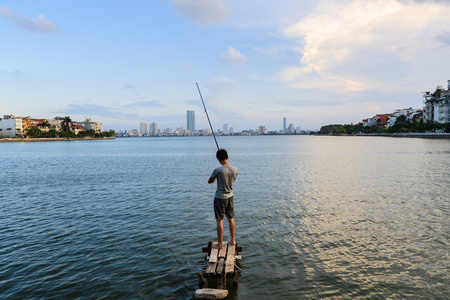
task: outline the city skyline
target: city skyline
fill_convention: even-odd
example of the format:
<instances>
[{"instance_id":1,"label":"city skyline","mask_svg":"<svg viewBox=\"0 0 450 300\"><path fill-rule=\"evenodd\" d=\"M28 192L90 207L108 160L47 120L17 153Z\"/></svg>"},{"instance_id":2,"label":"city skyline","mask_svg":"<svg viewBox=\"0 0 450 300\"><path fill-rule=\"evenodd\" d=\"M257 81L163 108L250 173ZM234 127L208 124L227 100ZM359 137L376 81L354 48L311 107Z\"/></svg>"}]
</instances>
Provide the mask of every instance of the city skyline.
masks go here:
<instances>
[{"instance_id":1,"label":"city skyline","mask_svg":"<svg viewBox=\"0 0 450 300\"><path fill-rule=\"evenodd\" d=\"M7 43L2 49L3 59L0 65L0 113L24 116L39 116L50 119L56 116L71 116L78 120L90 116L104 124L105 129L135 128L136 122L157 122L161 128L175 128L184 125L186 110L196 111L196 128L209 128L195 83L199 83L214 129L229 123L237 131L264 125L268 130L281 130L280 119L286 117L291 123L313 131L326 124L355 123L368 116L401 108L423 106L422 92L431 91L449 79L448 67L450 63L450 2L438 0L375 0L371 1L303 0L258 1L214 0L159 0L148 2L103 1L51 2L44 1L4 0L0 6L0 33Z\"/></svg>"}]
</instances>

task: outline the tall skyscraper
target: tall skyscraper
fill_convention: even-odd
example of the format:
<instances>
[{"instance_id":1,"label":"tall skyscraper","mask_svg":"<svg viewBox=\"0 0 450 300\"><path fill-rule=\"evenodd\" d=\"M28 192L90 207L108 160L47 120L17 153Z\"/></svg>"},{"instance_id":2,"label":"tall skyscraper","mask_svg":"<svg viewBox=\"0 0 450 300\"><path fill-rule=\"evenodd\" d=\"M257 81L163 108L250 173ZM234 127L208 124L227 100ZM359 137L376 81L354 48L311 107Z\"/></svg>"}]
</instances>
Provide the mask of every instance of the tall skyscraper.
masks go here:
<instances>
[{"instance_id":1,"label":"tall skyscraper","mask_svg":"<svg viewBox=\"0 0 450 300\"><path fill-rule=\"evenodd\" d=\"M287 129L286 124L286 118L283 118L283 132L286 132Z\"/></svg>"},{"instance_id":2,"label":"tall skyscraper","mask_svg":"<svg viewBox=\"0 0 450 300\"><path fill-rule=\"evenodd\" d=\"M189 111L188 109L187 114L187 128L190 132L191 133L195 132L195 111Z\"/></svg>"},{"instance_id":3,"label":"tall skyscraper","mask_svg":"<svg viewBox=\"0 0 450 300\"><path fill-rule=\"evenodd\" d=\"M158 132L158 127L157 122L151 122L149 126L149 133L152 135L156 135Z\"/></svg>"},{"instance_id":4,"label":"tall skyscraper","mask_svg":"<svg viewBox=\"0 0 450 300\"><path fill-rule=\"evenodd\" d=\"M148 132L148 127L146 122L141 122L140 125L140 133L143 134L147 134Z\"/></svg>"},{"instance_id":5,"label":"tall skyscraper","mask_svg":"<svg viewBox=\"0 0 450 300\"><path fill-rule=\"evenodd\" d=\"M229 133L228 128L228 124L224 124L223 127L223 134L225 134L225 135Z\"/></svg>"}]
</instances>

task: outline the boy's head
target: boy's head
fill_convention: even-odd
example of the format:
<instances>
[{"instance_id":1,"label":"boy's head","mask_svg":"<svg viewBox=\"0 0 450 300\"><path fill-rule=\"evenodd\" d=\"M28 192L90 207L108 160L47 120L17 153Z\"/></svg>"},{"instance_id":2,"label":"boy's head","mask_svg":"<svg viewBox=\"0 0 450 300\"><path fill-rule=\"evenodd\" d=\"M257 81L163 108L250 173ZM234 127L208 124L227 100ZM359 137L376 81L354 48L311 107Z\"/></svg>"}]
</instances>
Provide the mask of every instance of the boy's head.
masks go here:
<instances>
[{"instance_id":1,"label":"boy's head","mask_svg":"<svg viewBox=\"0 0 450 300\"><path fill-rule=\"evenodd\" d=\"M224 149L219 149L216 154L216 158L219 160L220 160L224 161L228 159L228 155L226 150Z\"/></svg>"}]
</instances>

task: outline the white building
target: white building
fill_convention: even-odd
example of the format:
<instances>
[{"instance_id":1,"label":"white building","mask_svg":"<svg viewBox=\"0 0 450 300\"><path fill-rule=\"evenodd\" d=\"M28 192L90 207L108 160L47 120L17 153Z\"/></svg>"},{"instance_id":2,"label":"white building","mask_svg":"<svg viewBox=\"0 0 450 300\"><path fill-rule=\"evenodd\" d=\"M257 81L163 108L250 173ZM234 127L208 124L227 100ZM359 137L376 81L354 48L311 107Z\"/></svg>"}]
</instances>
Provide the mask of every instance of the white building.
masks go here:
<instances>
[{"instance_id":1,"label":"white building","mask_svg":"<svg viewBox=\"0 0 450 300\"><path fill-rule=\"evenodd\" d=\"M158 127L157 122L151 122L149 125L149 134L152 135L157 135L158 133Z\"/></svg>"},{"instance_id":2,"label":"white building","mask_svg":"<svg viewBox=\"0 0 450 300\"><path fill-rule=\"evenodd\" d=\"M261 134L265 134L267 131L265 127L266 126L258 126L258 132Z\"/></svg>"},{"instance_id":3,"label":"white building","mask_svg":"<svg viewBox=\"0 0 450 300\"><path fill-rule=\"evenodd\" d=\"M87 118L86 119L84 122L78 122L76 123L86 128L86 130L93 130L97 133L102 133L103 131L102 127L102 123L98 122L92 122L91 119Z\"/></svg>"},{"instance_id":4,"label":"white building","mask_svg":"<svg viewBox=\"0 0 450 300\"><path fill-rule=\"evenodd\" d=\"M140 125L140 133L144 135L146 135L148 132L148 126L146 122L141 122Z\"/></svg>"},{"instance_id":5,"label":"white building","mask_svg":"<svg viewBox=\"0 0 450 300\"><path fill-rule=\"evenodd\" d=\"M53 129L55 129L57 131L62 131L62 126L61 128L62 123L62 119L61 117L57 117L52 120L48 120L49 125L50 123L50 128Z\"/></svg>"},{"instance_id":6,"label":"white building","mask_svg":"<svg viewBox=\"0 0 450 300\"><path fill-rule=\"evenodd\" d=\"M290 133L295 133L295 131L294 124L289 124L287 131Z\"/></svg>"},{"instance_id":7,"label":"white building","mask_svg":"<svg viewBox=\"0 0 450 300\"><path fill-rule=\"evenodd\" d=\"M18 118L12 115L4 115L2 119L0 119L0 134L1 136L14 137L21 134L23 130L23 127L22 118Z\"/></svg>"},{"instance_id":8,"label":"white building","mask_svg":"<svg viewBox=\"0 0 450 300\"><path fill-rule=\"evenodd\" d=\"M450 122L450 80L448 80L448 86L446 90L442 86L438 86L434 93L428 92L424 93L424 104L423 115L424 121L432 121L440 123L445 123Z\"/></svg>"},{"instance_id":9,"label":"white building","mask_svg":"<svg viewBox=\"0 0 450 300\"><path fill-rule=\"evenodd\" d=\"M408 108L400 109L395 109L391 116L388 117L386 127L390 127L394 125L397 120L398 117L403 116L401 115L406 116L407 121L408 120L413 120L415 116L423 114L421 109L414 109L412 107Z\"/></svg>"},{"instance_id":10,"label":"white building","mask_svg":"<svg viewBox=\"0 0 450 300\"><path fill-rule=\"evenodd\" d=\"M229 135L228 124L224 124L223 127L223 134L227 135L228 133Z\"/></svg>"}]
</instances>

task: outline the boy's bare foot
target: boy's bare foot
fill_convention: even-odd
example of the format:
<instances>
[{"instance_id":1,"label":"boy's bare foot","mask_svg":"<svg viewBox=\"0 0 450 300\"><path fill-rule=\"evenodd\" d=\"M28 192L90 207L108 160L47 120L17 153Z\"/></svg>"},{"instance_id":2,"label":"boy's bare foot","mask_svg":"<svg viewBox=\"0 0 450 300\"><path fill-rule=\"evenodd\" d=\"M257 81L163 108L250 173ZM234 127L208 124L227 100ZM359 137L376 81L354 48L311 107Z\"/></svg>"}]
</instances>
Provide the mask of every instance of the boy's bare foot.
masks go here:
<instances>
[{"instance_id":1,"label":"boy's bare foot","mask_svg":"<svg viewBox=\"0 0 450 300\"><path fill-rule=\"evenodd\" d=\"M229 241L228 244L233 245L237 244L234 242L236 241Z\"/></svg>"},{"instance_id":2,"label":"boy's bare foot","mask_svg":"<svg viewBox=\"0 0 450 300\"><path fill-rule=\"evenodd\" d=\"M217 244L213 244L212 248L213 248L221 250L223 249L223 245Z\"/></svg>"}]
</instances>

